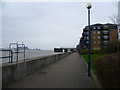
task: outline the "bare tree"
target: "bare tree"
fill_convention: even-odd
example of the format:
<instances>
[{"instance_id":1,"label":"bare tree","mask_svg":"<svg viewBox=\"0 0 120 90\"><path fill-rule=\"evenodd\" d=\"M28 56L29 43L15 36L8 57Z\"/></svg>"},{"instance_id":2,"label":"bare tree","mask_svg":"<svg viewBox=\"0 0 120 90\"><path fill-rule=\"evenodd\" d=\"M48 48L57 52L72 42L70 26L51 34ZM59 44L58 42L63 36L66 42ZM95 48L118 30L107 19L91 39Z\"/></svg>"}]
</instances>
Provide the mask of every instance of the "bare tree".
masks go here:
<instances>
[{"instance_id":1,"label":"bare tree","mask_svg":"<svg viewBox=\"0 0 120 90\"><path fill-rule=\"evenodd\" d=\"M120 15L114 15L111 17L109 17L113 23L117 25L118 33L118 55L119 53L120 47L119 42L120 44Z\"/></svg>"},{"instance_id":2,"label":"bare tree","mask_svg":"<svg viewBox=\"0 0 120 90\"><path fill-rule=\"evenodd\" d=\"M120 25L120 16L119 15L115 15L115 14L111 17L109 17L114 24L119 25Z\"/></svg>"}]
</instances>

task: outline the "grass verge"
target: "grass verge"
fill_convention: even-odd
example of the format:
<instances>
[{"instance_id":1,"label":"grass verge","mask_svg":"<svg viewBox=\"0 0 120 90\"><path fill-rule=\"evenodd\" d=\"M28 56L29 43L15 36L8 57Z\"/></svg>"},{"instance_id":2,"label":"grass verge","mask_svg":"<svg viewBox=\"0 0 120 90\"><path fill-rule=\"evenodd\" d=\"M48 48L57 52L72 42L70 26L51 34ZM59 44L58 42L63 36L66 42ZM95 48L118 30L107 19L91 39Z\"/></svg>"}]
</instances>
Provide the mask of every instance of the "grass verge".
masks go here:
<instances>
[{"instance_id":1,"label":"grass verge","mask_svg":"<svg viewBox=\"0 0 120 90\"><path fill-rule=\"evenodd\" d=\"M104 55L102 54L91 54L90 57L91 57L90 62L91 60L91 67L93 71L97 76L98 74L96 70L95 65L95 64L93 60L94 60ZM82 56L87 63L88 63L88 54L82 54Z\"/></svg>"},{"instance_id":2,"label":"grass verge","mask_svg":"<svg viewBox=\"0 0 120 90\"><path fill-rule=\"evenodd\" d=\"M112 53L114 54L109 54L105 55L101 54L91 54L91 67L93 71L99 78L99 79L101 82L104 88L120 88L120 68L119 70L120 64L120 54L116 53ZM86 62L88 62L88 55L86 54L82 54L82 55Z\"/></svg>"}]
</instances>

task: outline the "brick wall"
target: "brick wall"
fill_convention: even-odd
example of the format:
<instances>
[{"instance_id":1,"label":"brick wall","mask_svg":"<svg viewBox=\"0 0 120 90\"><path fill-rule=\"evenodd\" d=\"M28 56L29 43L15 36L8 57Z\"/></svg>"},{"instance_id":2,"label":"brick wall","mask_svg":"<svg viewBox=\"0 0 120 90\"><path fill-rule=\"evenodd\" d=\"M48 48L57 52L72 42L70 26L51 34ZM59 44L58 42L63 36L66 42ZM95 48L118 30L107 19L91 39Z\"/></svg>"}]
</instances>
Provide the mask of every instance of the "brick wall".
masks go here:
<instances>
[{"instance_id":1,"label":"brick wall","mask_svg":"<svg viewBox=\"0 0 120 90\"><path fill-rule=\"evenodd\" d=\"M91 33L91 49L97 48L95 49L97 49L101 47L101 43L97 43L100 42L101 42L101 38L101 34L97 32L101 32L98 30L92 30ZM99 36L100 38L98 38ZM97 33L94 33L95 32ZM96 42L96 43L95 44L95 42Z\"/></svg>"},{"instance_id":2,"label":"brick wall","mask_svg":"<svg viewBox=\"0 0 120 90\"><path fill-rule=\"evenodd\" d=\"M117 30L111 29L109 32L109 43L113 43L117 41L118 39L118 35Z\"/></svg>"}]
</instances>

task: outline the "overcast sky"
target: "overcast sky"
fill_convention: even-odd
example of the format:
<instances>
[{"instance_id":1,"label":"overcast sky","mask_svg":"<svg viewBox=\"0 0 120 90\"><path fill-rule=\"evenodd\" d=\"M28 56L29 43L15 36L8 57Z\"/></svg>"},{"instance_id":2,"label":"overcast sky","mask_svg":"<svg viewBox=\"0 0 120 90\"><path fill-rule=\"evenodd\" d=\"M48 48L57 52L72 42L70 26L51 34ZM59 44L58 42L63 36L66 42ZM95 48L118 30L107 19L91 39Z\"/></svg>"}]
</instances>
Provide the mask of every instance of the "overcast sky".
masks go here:
<instances>
[{"instance_id":1,"label":"overcast sky","mask_svg":"<svg viewBox=\"0 0 120 90\"><path fill-rule=\"evenodd\" d=\"M8 47L8 45L12 42L16 42L20 43L24 42L24 44L30 48L50 49L52 49L56 47L75 47L79 42L79 38L81 37L83 28L87 25L87 11L86 6L87 2L3 2L2 5L2 34L3 46L1 47ZM102 24L108 23L112 23L109 17L113 15L118 13L118 3L116 2L92 2L93 8L92 6L91 13L91 24L100 23L104 23Z\"/></svg>"}]
</instances>

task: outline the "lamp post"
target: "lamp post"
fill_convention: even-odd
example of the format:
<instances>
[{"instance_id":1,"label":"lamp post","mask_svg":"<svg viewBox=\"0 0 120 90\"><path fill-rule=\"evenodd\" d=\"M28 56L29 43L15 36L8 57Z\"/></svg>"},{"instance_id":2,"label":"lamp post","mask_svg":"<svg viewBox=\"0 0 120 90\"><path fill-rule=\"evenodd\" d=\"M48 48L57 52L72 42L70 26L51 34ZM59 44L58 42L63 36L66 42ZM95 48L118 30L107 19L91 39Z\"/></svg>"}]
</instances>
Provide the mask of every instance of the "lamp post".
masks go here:
<instances>
[{"instance_id":1,"label":"lamp post","mask_svg":"<svg viewBox=\"0 0 120 90\"><path fill-rule=\"evenodd\" d=\"M90 43L91 45L90 40L90 32L91 34L90 29L90 10L92 6L89 2L86 6L88 10L88 30L89 34L88 32L89 36L88 34L89 38L88 49L88 76L91 76L90 63Z\"/></svg>"},{"instance_id":2,"label":"lamp post","mask_svg":"<svg viewBox=\"0 0 120 90\"><path fill-rule=\"evenodd\" d=\"M119 47L120 39L120 35L119 37L120 33L120 25L119 23L117 29L118 27L118 54L119 56L119 51L120 45Z\"/></svg>"}]
</instances>

